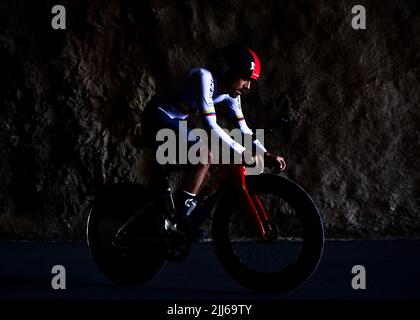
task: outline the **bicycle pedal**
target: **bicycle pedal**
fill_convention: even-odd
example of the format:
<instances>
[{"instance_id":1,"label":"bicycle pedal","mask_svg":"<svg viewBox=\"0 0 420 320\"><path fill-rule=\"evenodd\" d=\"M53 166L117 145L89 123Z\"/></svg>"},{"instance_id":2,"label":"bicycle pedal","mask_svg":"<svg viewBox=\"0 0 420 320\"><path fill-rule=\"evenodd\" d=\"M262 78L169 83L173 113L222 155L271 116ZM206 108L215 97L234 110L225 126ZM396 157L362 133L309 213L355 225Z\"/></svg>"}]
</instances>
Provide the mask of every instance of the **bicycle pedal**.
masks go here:
<instances>
[{"instance_id":1,"label":"bicycle pedal","mask_svg":"<svg viewBox=\"0 0 420 320\"><path fill-rule=\"evenodd\" d=\"M166 253L165 257L168 261L175 262L180 262L186 259L189 254L190 250L190 242L186 239L184 235L178 234L173 234L174 237L166 239L168 240Z\"/></svg>"},{"instance_id":2,"label":"bicycle pedal","mask_svg":"<svg viewBox=\"0 0 420 320\"><path fill-rule=\"evenodd\" d=\"M192 243L197 243L203 240L205 240L207 239L209 235L207 231L202 229L197 229L196 231L191 234L189 238Z\"/></svg>"},{"instance_id":3,"label":"bicycle pedal","mask_svg":"<svg viewBox=\"0 0 420 320\"><path fill-rule=\"evenodd\" d=\"M164 229L169 232L177 233L181 233L179 229L177 228L177 224L173 222L169 219L165 219Z\"/></svg>"}]
</instances>

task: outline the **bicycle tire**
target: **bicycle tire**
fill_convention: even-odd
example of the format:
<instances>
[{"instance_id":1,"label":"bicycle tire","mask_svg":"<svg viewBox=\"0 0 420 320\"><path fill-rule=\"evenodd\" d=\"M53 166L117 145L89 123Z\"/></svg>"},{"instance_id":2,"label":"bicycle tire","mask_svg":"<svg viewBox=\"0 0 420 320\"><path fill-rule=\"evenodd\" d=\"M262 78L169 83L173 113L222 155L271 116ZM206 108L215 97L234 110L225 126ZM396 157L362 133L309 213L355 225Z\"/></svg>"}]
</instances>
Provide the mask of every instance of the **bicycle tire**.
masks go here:
<instances>
[{"instance_id":1,"label":"bicycle tire","mask_svg":"<svg viewBox=\"0 0 420 320\"><path fill-rule=\"evenodd\" d=\"M324 232L322 220L319 211L314 202L305 190L296 183L286 177L274 175L263 174L256 176L246 176L247 188L254 194L263 194L274 195L290 206L295 214L294 221L300 222L300 227L296 229L302 230L302 241L290 240L289 248L301 246L292 262L280 270L260 271L255 266L250 267L239 253L239 249L235 247L240 244L244 247L254 245L257 249L261 244L259 239L243 240L234 239L231 229L239 230L239 226L233 225L234 213L238 211L238 202L239 193L244 191L232 187L227 189L223 194L215 209L212 226L214 247L220 262L228 274L242 286L257 292L285 292L298 287L308 279L316 269L322 256L324 241ZM276 239L269 248L271 251L276 242L286 246L288 241ZM289 226L289 232L293 233L293 226ZM274 253L281 253L280 250L275 249ZM280 226L286 231L287 226ZM264 260L264 268L266 267Z\"/></svg>"},{"instance_id":2,"label":"bicycle tire","mask_svg":"<svg viewBox=\"0 0 420 320\"><path fill-rule=\"evenodd\" d=\"M142 208L153 196L147 188L141 185L133 183L125 183L121 184L107 185L102 187L97 194L89 215L87 225L87 240L91 254L96 264L100 270L105 276L116 284L127 285L141 285L152 279L162 268L165 264L165 260L159 252L158 248L154 248L150 243L142 242L136 242L125 248L119 248L112 244L113 239L116 232L133 213ZM158 228L152 228L156 223L157 212L149 212L152 213L142 218L141 224L137 230L139 234L148 234L154 237L159 232Z\"/></svg>"}]
</instances>

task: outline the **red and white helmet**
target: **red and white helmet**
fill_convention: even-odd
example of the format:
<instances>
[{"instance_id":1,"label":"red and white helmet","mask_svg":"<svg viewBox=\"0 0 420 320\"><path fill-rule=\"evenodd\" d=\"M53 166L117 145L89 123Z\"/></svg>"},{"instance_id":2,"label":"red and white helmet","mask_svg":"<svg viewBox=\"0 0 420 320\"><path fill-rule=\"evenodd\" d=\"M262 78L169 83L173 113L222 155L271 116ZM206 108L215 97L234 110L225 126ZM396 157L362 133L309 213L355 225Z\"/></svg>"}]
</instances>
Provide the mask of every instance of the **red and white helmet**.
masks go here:
<instances>
[{"instance_id":1,"label":"red and white helmet","mask_svg":"<svg viewBox=\"0 0 420 320\"><path fill-rule=\"evenodd\" d=\"M261 70L261 65L260 60L256 53L250 49L240 45L232 44L218 50L215 55L216 60L219 65L220 69L221 76L226 77L234 77L238 76L245 79L251 79L256 80L259 78Z\"/></svg>"}]
</instances>

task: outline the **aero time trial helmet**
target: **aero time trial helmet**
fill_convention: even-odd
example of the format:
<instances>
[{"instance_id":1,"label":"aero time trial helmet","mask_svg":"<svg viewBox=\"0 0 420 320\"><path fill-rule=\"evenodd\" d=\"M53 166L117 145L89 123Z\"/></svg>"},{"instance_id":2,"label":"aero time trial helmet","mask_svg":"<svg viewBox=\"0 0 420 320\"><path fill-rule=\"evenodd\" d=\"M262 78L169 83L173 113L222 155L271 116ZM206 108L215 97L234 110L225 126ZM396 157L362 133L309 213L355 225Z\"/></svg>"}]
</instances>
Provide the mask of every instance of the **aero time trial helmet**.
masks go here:
<instances>
[{"instance_id":1,"label":"aero time trial helmet","mask_svg":"<svg viewBox=\"0 0 420 320\"><path fill-rule=\"evenodd\" d=\"M240 45L232 44L215 51L214 57L219 67L219 71L222 76L228 78L237 76L241 77L245 79L251 79L256 80L259 78L261 70L261 64L259 59L257 55L250 49Z\"/></svg>"}]
</instances>

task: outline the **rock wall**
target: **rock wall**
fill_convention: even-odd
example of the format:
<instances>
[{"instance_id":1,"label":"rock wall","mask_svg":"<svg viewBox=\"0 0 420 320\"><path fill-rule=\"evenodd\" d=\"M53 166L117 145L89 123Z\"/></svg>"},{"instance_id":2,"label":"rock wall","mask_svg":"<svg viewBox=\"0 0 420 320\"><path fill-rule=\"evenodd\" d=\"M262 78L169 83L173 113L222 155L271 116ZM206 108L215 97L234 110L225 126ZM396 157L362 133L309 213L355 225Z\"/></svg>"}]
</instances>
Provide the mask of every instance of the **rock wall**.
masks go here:
<instances>
[{"instance_id":1,"label":"rock wall","mask_svg":"<svg viewBox=\"0 0 420 320\"><path fill-rule=\"evenodd\" d=\"M269 148L281 152L288 161L288 175L308 189L320 207L325 223L328 237L341 238L420 237L420 176L418 172L420 111L418 107L420 95L420 4L413 0L364 0L353 4L346 1L227 0L207 1L60 1L67 9L67 30L52 30L51 25L53 1L0 1L0 240L82 240L90 201L95 188L104 183L131 181L146 183L150 181L150 155L142 146L140 119L142 110L158 88L187 68L202 65L213 49L231 42L238 42L253 48L262 58L262 78L243 101L249 125L273 131L265 139ZM367 29L356 31L351 28L351 7L356 4L365 5L367 12ZM279 122L281 129L273 129L273 115L289 116L290 122Z\"/></svg>"}]
</instances>

